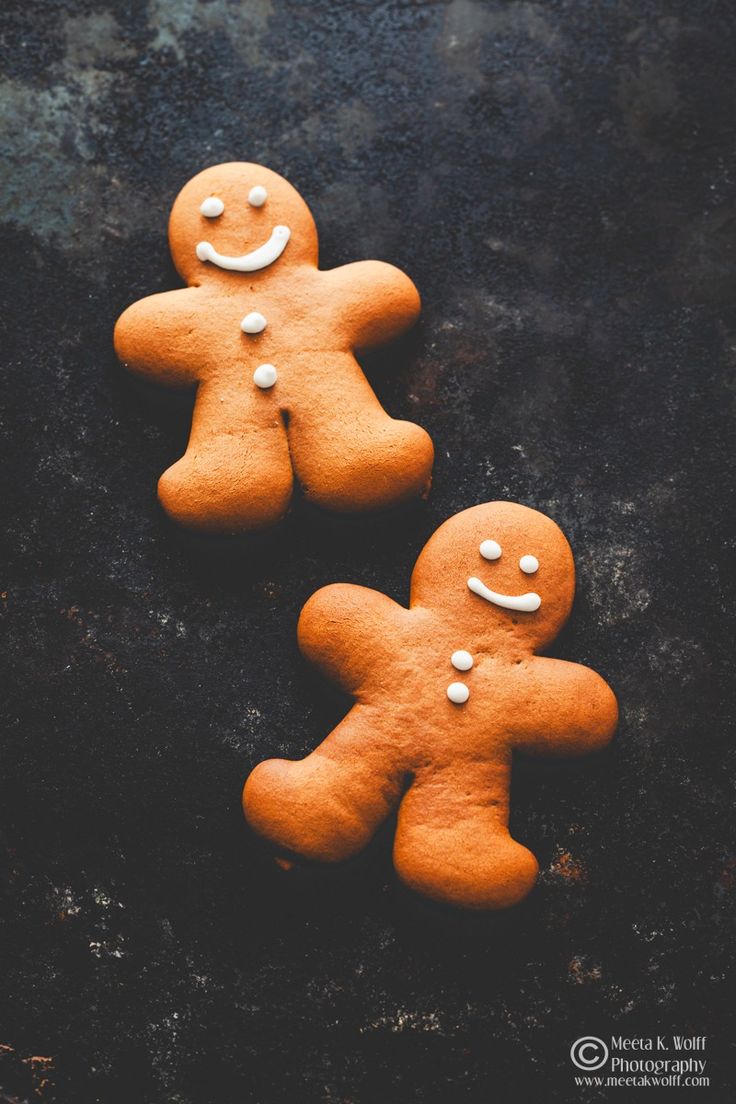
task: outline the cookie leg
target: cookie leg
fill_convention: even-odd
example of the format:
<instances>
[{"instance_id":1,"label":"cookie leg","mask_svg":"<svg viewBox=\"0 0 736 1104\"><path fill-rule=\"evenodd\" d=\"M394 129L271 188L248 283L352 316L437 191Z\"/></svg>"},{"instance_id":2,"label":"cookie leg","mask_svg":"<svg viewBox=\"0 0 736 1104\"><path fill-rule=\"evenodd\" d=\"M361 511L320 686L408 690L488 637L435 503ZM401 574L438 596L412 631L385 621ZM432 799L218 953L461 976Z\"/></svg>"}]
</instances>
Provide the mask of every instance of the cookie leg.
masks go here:
<instances>
[{"instance_id":1,"label":"cookie leg","mask_svg":"<svg viewBox=\"0 0 736 1104\"><path fill-rule=\"evenodd\" d=\"M394 864L399 876L411 889L440 902L472 909L499 909L513 905L525 897L534 885L539 866L531 852L510 837L507 825L507 792L502 794L502 781L484 768L481 777L473 778L474 767L466 765L462 771L447 777L440 772L416 781L401 802L394 846Z\"/></svg>"},{"instance_id":2,"label":"cookie leg","mask_svg":"<svg viewBox=\"0 0 736 1104\"><path fill-rule=\"evenodd\" d=\"M281 416L272 404L258 404L259 396L228 392L209 384L202 384L197 396L189 441L185 455L161 476L158 487L159 498L165 510L174 520L187 527L210 532L241 532L265 527L280 520L287 511L292 494L293 476L285 430Z\"/></svg>"},{"instance_id":3,"label":"cookie leg","mask_svg":"<svg viewBox=\"0 0 736 1104\"><path fill-rule=\"evenodd\" d=\"M352 372L342 372L333 390L315 390L306 409L291 410L288 432L294 467L307 499L322 507L341 512L357 512L388 507L417 496L425 496L430 488L434 449L428 434L417 424L393 419L384 411L366 380L354 365Z\"/></svg>"},{"instance_id":4,"label":"cookie leg","mask_svg":"<svg viewBox=\"0 0 736 1104\"><path fill-rule=\"evenodd\" d=\"M250 826L277 847L314 861L335 862L346 859L363 848L400 799L404 775L392 764L392 752L379 736L371 741L371 720L361 715L360 706L355 708L314 753L299 761L276 759L261 762L248 777L243 792L243 809Z\"/></svg>"}]
</instances>

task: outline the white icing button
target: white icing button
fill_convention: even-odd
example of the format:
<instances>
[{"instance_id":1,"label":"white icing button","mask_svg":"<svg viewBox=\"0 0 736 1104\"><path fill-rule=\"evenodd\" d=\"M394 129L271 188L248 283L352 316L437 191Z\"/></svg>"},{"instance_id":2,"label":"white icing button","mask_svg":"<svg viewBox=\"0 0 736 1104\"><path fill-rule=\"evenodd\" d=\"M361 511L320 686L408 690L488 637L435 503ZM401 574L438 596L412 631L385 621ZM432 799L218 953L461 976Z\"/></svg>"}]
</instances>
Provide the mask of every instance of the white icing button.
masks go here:
<instances>
[{"instance_id":1,"label":"white icing button","mask_svg":"<svg viewBox=\"0 0 736 1104\"><path fill-rule=\"evenodd\" d=\"M241 322L241 328L244 333L253 334L257 334L263 331L267 324L266 320L263 315L258 312L251 312L244 317Z\"/></svg>"},{"instance_id":2,"label":"white icing button","mask_svg":"<svg viewBox=\"0 0 736 1104\"><path fill-rule=\"evenodd\" d=\"M262 186L254 186L250 191L248 197L248 201L251 206L260 207L266 202L267 196L267 190Z\"/></svg>"},{"instance_id":3,"label":"white icing button","mask_svg":"<svg viewBox=\"0 0 736 1104\"><path fill-rule=\"evenodd\" d=\"M254 382L260 389L269 389L274 385L278 377L277 372L274 366L265 362L259 366L255 371L253 377Z\"/></svg>"},{"instance_id":4,"label":"white icing button","mask_svg":"<svg viewBox=\"0 0 736 1104\"><path fill-rule=\"evenodd\" d=\"M519 567L524 573L531 574L535 573L539 567L539 561L532 555L523 555L519 562Z\"/></svg>"},{"instance_id":5,"label":"white icing button","mask_svg":"<svg viewBox=\"0 0 736 1104\"><path fill-rule=\"evenodd\" d=\"M200 206L200 211L202 215L208 218L212 218L220 216L224 210L224 203L219 197L210 196L204 200Z\"/></svg>"},{"instance_id":6,"label":"white icing button","mask_svg":"<svg viewBox=\"0 0 736 1104\"><path fill-rule=\"evenodd\" d=\"M469 689L463 683L455 682L448 686L447 691L447 696L449 700L455 704L461 704L466 703L470 695Z\"/></svg>"},{"instance_id":7,"label":"white icing button","mask_svg":"<svg viewBox=\"0 0 736 1104\"><path fill-rule=\"evenodd\" d=\"M480 553L486 560L496 560L500 558L502 553L501 547L496 541L488 539L483 541L479 548Z\"/></svg>"},{"instance_id":8,"label":"white icing button","mask_svg":"<svg viewBox=\"0 0 736 1104\"><path fill-rule=\"evenodd\" d=\"M458 650L453 653L451 657L451 663L454 668L460 671L468 671L473 667L474 663L472 655L467 650Z\"/></svg>"}]
</instances>

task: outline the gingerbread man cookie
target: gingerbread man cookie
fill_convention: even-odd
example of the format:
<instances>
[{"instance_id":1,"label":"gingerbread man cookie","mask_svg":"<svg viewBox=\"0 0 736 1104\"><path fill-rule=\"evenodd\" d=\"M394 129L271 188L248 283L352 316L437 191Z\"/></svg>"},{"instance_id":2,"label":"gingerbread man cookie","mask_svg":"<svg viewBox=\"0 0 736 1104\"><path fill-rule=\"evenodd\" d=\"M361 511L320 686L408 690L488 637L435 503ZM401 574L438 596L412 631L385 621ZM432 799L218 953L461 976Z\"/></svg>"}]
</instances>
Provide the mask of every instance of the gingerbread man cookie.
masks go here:
<instances>
[{"instance_id":1,"label":"gingerbread man cookie","mask_svg":"<svg viewBox=\"0 0 736 1104\"><path fill-rule=\"evenodd\" d=\"M394 266L367 260L328 271L319 271L317 230L308 207L297 191L278 174L252 163L228 163L204 170L187 183L175 201L168 226L173 261L188 288L143 298L123 313L114 329L116 354L128 369L164 384L198 388L187 453L161 476L158 491L165 510L182 525L206 531L233 532L262 528L279 520L288 510L295 475L309 501L341 513L382 508L428 492L434 451L427 433L415 424L388 417L360 369L354 353L392 340L415 323L420 307L419 294L409 278Z\"/></svg>"},{"instance_id":2,"label":"gingerbread man cookie","mask_svg":"<svg viewBox=\"0 0 736 1104\"><path fill-rule=\"evenodd\" d=\"M575 756L603 747L611 739L617 722L617 702L606 681L587 667L535 654L554 639L569 616L574 594L574 561L565 536L549 518L520 504L494 502L465 510L442 525L423 549L412 574L409 610L378 592L347 584L330 585L313 594L302 611L297 631L302 652L355 698L353 709L317 749L301 761L271 760L260 763L249 776L243 792L244 813L251 826L284 856L326 862L345 860L365 846L383 820L398 810L393 862L403 882L434 900L474 909L496 909L515 904L531 890L539 870L535 857L509 835L509 793L512 751Z\"/></svg>"}]
</instances>

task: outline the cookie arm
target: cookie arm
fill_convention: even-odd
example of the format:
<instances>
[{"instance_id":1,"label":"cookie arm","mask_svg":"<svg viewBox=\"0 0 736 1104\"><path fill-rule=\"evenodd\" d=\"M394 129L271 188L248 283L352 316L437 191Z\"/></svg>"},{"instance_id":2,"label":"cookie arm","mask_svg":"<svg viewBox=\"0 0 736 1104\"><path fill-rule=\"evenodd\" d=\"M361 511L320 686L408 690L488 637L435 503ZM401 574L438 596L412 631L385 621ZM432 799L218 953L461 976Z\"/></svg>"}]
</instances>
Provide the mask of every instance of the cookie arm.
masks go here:
<instances>
[{"instance_id":1,"label":"cookie arm","mask_svg":"<svg viewBox=\"0 0 736 1104\"><path fill-rule=\"evenodd\" d=\"M389 654L403 619L409 616L408 611L380 592L350 584L332 584L321 589L311 596L302 610L297 629L299 647L306 658L319 667L326 676L350 692L355 692L365 681L371 671Z\"/></svg>"},{"instance_id":2,"label":"cookie arm","mask_svg":"<svg viewBox=\"0 0 736 1104\"><path fill-rule=\"evenodd\" d=\"M201 342L197 335L201 327L197 288L189 288L152 295L134 303L124 311L117 321L114 332L114 344L117 357L126 368L136 374L155 378L160 383L175 387L186 387L196 382L198 362L197 347Z\"/></svg>"},{"instance_id":3,"label":"cookie arm","mask_svg":"<svg viewBox=\"0 0 736 1104\"><path fill-rule=\"evenodd\" d=\"M512 729L514 747L526 753L546 755L578 755L601 749L612 740L618 720L618 705L612 690L600 675L583 665L547 658L535 657L529 663L530 686Z\"/></svg>"},{"instance_id":4,"label":"cookie arm","mask_svg":"<svg viewBox=\"0 0 736 1104\"><path fill-rule=\"evenodd\" d=\"M418 290L408 276L399 269L387 263L376 261L365 261L354 263L324 274L335 287L335 298L341 305L341 310L351 334L353 349L367 349L391 341L412 327L419 316L421 304Z\"/></svg>"}]
</instances>

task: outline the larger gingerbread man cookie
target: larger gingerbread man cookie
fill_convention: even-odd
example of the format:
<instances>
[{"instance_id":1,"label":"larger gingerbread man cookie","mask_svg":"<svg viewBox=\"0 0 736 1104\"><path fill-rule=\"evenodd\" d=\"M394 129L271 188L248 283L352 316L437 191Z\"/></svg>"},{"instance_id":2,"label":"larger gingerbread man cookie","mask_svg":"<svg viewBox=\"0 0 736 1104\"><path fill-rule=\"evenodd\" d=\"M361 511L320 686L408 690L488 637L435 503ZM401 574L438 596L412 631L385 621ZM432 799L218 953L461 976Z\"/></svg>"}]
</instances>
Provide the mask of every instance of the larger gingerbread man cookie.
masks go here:
<instances>
[{"instance_id":1,"label":"larger gingerbread man cookie","mask_svg":"<svg viewBox=\"0 0 736 1104\"><path fill-rule=\"evenodd\" d=\"M297 632L303 653L357 700L348 715L314 752L301 761L269 760L258 765L246 782L243 798L246 820L287 858L295 856L322 862L340 862L362 849L391 812L398 811L394 848L395 869L409 887L438 901L475 909L496 909L515 904L531 890L539 870L533 854L510 837L508 826L512 751L569 756L600 749L611 739L617 722L617 703L606 681L586 667L536 654L554 639L570 614L574 592L574 562L562 531L546 516L518 504L495 502L468 509L443 524L423 549L412 575L409 610L378 592L347 584L330 585L314 594L302 611Z\"/></svg>"},{"instance_id":2,"label":"larger gingerbread man cookie","mask_svg":"<svg viewBox=\"0 0 736 1104\"><path fill-rule=\"evenodd\" d=\"M158 495L166 511L181 524L201 530L235 532L265 527L279 520L288 510L295 474L307 498L325 508L348 513L385 507L428 492L434 451L426 431L411 423L392 419L383 410L359 366L354 353L387 342L408 329L417 318L421 304L415 286L400 270L382 262L364 261L328 271L318 270L318 236L312 215L298 192L284 178L256 164L229 163L206 169L187 183L174 203L169 224L170 247L175 266L189 287L145 298L124 311L115 328L116 354L129 369L168 385L198 388L187 453L161 476Z\"/></svg>"}]
</instances>

